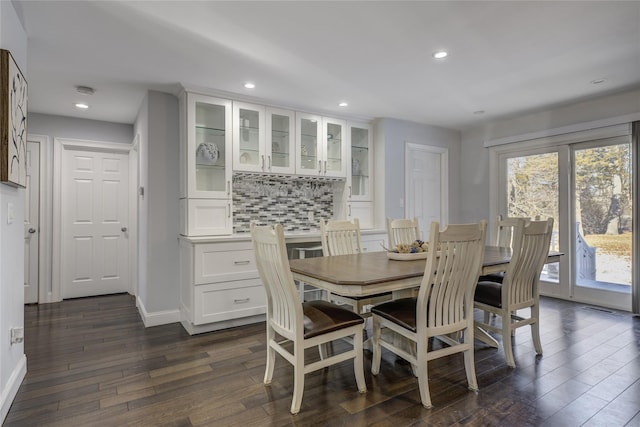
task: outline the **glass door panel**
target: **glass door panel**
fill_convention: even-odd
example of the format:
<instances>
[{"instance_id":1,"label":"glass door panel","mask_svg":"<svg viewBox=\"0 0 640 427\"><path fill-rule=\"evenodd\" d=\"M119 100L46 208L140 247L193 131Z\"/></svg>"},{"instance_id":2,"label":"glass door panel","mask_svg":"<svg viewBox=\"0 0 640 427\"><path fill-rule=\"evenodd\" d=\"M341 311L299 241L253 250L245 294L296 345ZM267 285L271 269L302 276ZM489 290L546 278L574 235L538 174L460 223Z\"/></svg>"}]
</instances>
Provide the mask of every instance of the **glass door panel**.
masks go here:
<instances>
[{"instance_id":1,"label":"glass door panel","mask_svg":"<svg viewBox=\"0 0 640 427\"><path fill-rule=\"evenodd\" d=\"M289 168L292 162L290 149L292 136L290 132L291 123L291 119L289 116L276 114L275 113L271 115L271 142L272 166L280 168Z\"/></svg>"},{"instance_id":2,"label":"glass door panel","mask_svg":"<svg viewBox=\"0 0 640 427\"><path fill-rule=\"evenodd\" d=\"M575 212L575 283L577 287L631 294L632 274L633 210L631 146L627 138L613 140L577 145L573 152L573 193Z\"/></svg>"},{"instance_id":3,"label":"glass door panel","mask_svg":"<svg viewBox=\"0 0 640 427\"><path fill-rule=\"evenodd\" d=\"M195 107L196 116L195 123L195 186L196 191L219 191L224 192L226 187L226 151L229 147L226 146L226 125L225 121L226 113L226 106L200 102L196 102Z\"/></svg>"},{"instance_id":4,"label":"glass door panel","mask_svg":"<svg viewBox=\"0 0 640 427\"><path fill-rule=\"evenodd\" d=\"M357 199L369 200L370 196L370 135L369 128L352 126L350 127L351 135L351 172L352 198Z\"/></svg>"},{"instance_id":5,"label":"glass door panel","mask_svg":"<svg viewBox=\"0 0 640 427\"><path fill-rule=\"evenodd\" d=\"M550 217L554 218L554 229L550 245L550 250L559 251L559 186L558 153L552 152L507 158L506 171L506 196L507 217L526 217L543 220ZM541 280L557 284L559 280L559 263L546 264L541 275Z\"/></svg>"},{"instance_id":6,"label":"glass door panel","mask_svg":"<svg viewBox=\"0 0 640 427\"><path fill-rule=\"evenodd\" d=\"M321 117L303 113L296 113L297 122L297 126L296 130L297 134L297 173L312 175L321 175L321 161L320 156L322 151L319 145L321 140L320 137L322 130L322 121Z\"/></svg>"},{"instance_id":7,"label":"glass door panel","mask_svg":"<svg viewBox=\"0 0 640 427\"><path fill-rule=\"evenodd\" d=\"M325 172L339 172L342 168L343 159L342 158L343 138L342 140L343 126L335 123L327 123L326 146L326 161Z\"/></svg>"},{"instance_id":8,"label":"glass door panel","mask_svg":"<svg viewBox=\"0 0 640 427\"><path fill-rule=\"evenodd\" d=\"M260 165L260 131L259 112L254 110L240 108L238 113L239 117L238 127L239 135L238 144L239 142L239 160L240 164L256 166Z\"/></svg>"}]
</instances>

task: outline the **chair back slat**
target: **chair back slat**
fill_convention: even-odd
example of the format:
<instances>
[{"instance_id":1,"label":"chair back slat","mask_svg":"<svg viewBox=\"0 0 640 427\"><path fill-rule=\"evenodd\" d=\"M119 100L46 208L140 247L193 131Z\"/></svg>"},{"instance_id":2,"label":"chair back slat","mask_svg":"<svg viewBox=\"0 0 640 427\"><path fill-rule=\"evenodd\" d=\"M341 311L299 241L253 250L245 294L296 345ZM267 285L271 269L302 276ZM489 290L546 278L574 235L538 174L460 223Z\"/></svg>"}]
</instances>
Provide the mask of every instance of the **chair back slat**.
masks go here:
<instances>
[{"instance_id":1,"label":"chair back slat","mask_svg":"<svg viewBox=\"0 0 640 427\"><path fill-rule=\"evenodd\" d=\"M553 217L545 221L530 221L526 226L523 221L514 231L514 247L511 261L507 269L503 285L503 304L520 305L529 303L537 297L539 280L541 272L549 252L549 247L553 226Z\"/></svg>"},{"instance_id":2,"label":"chair back slat","mask_svg":"<svg viewBox=\"0 0 640 427\"><path fill-rule=\"evenodd\" d=\"M387 218L387 230L389 249L394 249L399 244L410 244L421 238L420 233L418 220L417 218L411 219L395 219Z\"/></svg>"},{"instance_id":3,"label":"chair back slat","mask_svg":"<svg viewBox=\"0 0 640 427\"><path fill-rule=\"evenodd\" d=\"M282 226L279 224L273 227L267 226L259 227L252 224L251 231L258 270L266 291L267 299L267 319L281 335L289 339L303 333L298 326L303 324L303 314L302 307L288 261Z\"/></svg>"},{"instance_id":4,"label":"chair back slat","mask_svg":"<svg viewBox=\"0 0 640 427\"><path fill-rule=\"evenodd\" d=\"M329 221L320 220L321 236L323 252L324 256L344 255L362 253L362 246L359 221L356 217L353 222L346 220L327 220Z\"/></svg>"},{"instance_id":5,"label":"chair back slat","mask_svg":"<svg viewBox=\"0 0 640 427\"><path fill-rule=\"evenodd\" d=\"M439 232L439 223L433 221L431 225L427 262L424 275L418 295L417 310L417 321L419 325L424 324L435 332L439 329L445 329L462 323L473 317L473 300L475 288L483 261L486 232L486 220L478 224L449 225L444 231Z\"/></svg>"}]
</instances>

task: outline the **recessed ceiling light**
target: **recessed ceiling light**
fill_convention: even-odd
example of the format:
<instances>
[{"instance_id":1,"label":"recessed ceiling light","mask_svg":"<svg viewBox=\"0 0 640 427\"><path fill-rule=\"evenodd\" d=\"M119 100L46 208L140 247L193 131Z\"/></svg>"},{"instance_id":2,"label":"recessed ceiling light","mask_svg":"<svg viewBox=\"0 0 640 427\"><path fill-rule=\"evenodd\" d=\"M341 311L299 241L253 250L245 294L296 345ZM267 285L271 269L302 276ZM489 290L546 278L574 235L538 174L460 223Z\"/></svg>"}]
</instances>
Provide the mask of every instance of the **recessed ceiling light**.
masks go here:
<instances>
[{"instance_id":1,"label":"recessed ceiling light","mask_svg":"<svg viewBox=\"0 0 640 427\"><path fill-rule=\"evenodd\" d=\"M474 111L473 114L476 115L481 115L485 113L485 111L483 110L476 110L478 111Z\"/></svg>"},{"instance_id":2,"label":"recessed ceiling light","mask_svg":"<svg viewBox=\"0 0 640 427\"><path fill-rule=\"evenodd\" d=\"M244 85L245 88L249 89L253 89L255 88L255 84L251 82L246 82Z\"/></svg>"},{"instance_id":3,"label":"recessed ceiling light","mask_svg":"<svg viewBox=\"0 0 640 427\"><path fill-rule=\"evenodd\" d=\"M443 59L448 56L448 52L444 51L438 51L433 54L433 57L436 59Z\"/></svg>"},{"instance_id":4,"label":"recessed ceiling light","mask_svg":"<svg viewBox=\"0 0 640 427\"><path fill-rule=\"evenodd\" d=\"M344 101L340 102L339 102L338 106L341 107L347 107L348 105L348 103Z\"/></svg>"},{"instance_id":5,"label":"recessed ceiling light","mask_svg":"<svg viewBox=\"0 0 640 427\"><path fill-rule=\"evenodd\" d=\"M81 109L88 109L89 107L89 105L85 103L74 103L75 107Z\"/></svg>"},{"instance_id":6,"label":"recessed ceiling light","mask_svg":"<svg viewBox=\"0 0 640 427\"><path fill-rule=\"evenodd\" d=\"M592 84L600 84L605 82L607 80L604 78L597 78L599 79L595 79L590 82Z\"/></svg>"}]
</instances>

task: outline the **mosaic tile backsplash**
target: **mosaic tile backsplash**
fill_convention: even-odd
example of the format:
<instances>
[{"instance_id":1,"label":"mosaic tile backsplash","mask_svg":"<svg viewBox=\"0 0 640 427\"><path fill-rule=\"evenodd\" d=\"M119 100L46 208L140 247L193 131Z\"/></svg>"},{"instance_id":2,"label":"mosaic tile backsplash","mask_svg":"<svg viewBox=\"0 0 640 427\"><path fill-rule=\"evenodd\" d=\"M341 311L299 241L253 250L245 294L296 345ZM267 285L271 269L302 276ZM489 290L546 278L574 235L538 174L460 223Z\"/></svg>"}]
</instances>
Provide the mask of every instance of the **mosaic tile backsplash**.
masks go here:
<instances>
[{"instance_id":1,"label":"mosaic tile backsplash","mask_svg":"<svg viewBox=\"0 0 640 427\"><path fill-rule=\"evenodd\" d=\"M267 225L278 223L283 225L285 232L300 231L318 231L320 218L329 219L333 217L333 182L308 180L291 177L273 177L258 175L233 175L233 233L250 233L250 224L254 222L259 225ZM313 221L308 220L312 211Z\"/></svg>"}]
</instances>

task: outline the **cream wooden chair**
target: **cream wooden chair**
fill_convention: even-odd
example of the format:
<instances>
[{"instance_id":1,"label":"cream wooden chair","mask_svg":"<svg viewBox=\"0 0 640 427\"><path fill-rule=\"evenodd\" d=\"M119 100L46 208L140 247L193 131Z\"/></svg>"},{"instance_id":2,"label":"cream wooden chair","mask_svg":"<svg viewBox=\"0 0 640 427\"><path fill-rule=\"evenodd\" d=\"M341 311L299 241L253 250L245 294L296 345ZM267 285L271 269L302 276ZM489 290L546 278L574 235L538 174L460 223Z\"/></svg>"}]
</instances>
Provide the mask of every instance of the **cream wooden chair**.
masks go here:
<instances>
[{"instance_id":1,"label":"cream wooden chair","mask_svg":"<svg viewBox=\"0 0 640 427\"><path fill-rule=\"evenodd\" d=\"M264 380L264 384L270 384L273 376L276 352L294 366L294 385L291 414L299 413L303 394L305 374L342 362L349 359L354 359L354 368L358 390L362 393L366 392L363 363L363 327L364 319L351 311L325 301L301 302L290 270L282 226L278 224L274 227L258 227L252 224L251 231L259 274L266 290L267 300L267 359ZM306 364L305 359L305 349L321 345L350 336L353 342L353 349Z\"/></svg>"},{"instance_id":2,"label":"cream wooden chair","mask_svg":"<svg viewBox=\"0 0 640 427\"><path fill-rule=\"evenodd\" d=\"M381 347L388 349L412 364L418 380L422 404L428 409L432 406L428 384L427 361L460 352L464 354L465 367L469 389L477 391L478 387L475 374L474 351L473 295L483 260L486 234L486 220L478 224L450 225L440 233L438 222L432 222L431 226L427 259L424 276L417 297L400 299L378 305L372 308L373 318L373 347L372 372L375 376L380 372L381 356ZM438 350L428 350L428 342L430 337L436 337L448 345ZM415 344L416 355L402 348L397 337L406 339ZM386 328L392 333L382 335L381 328Z\"/></svg>"},{"instance_id":3,"label":"cream wooden chair","mask_svg":"<svg viewBox=\"0 0 640 427\"><path fill-rule=\"evenodd\" d=\"M396 245L401 243L410 244L421 238L418 220L417 218L411 219L395 219L387 218L386 222L387 226L387 230L389 249L394 249Z\"/></svg>"},{"instance_id":4,"label":"cream wooden chair","mask_svg":"<svg viewBox=\"0 0 640 427\"><path fill-rule=\"evenodd\" d=\"M501 215L497 215L496 222L491 241L491 244L500 247L512 249L514 234L514 228L519 224L519 220L524 220L526 225L530 220L530 218L524 217L504 217ZM504 273L493 273L491 274L479 276L479 281L489 281L501 283L504 277ZM486 319L488 319L488 315L487 313Z\"/></svg>"},{"instance_id":5,"label":"cream wooden chair","mask_svg":"<svg viewBox=\"0 0 640 427\"><path fill-rule=\"evenodd\" d=\"M362 246L359 221L356 217L353 222L346 220L320 220L321 237L323 252L323 256L331 256L355 254L362 252ZM337 295L329 293L329 300L338 304L351 306L354 312L367 317L371 315L367 308L372 305L392 299L392 294L389 292L371 296L357 297L349 297Z\"/></svg>"},{"instance_id":6,"label":"cream wooden chair","mask_svg":"<svg viewBox=\"0 0 640 427\"><path fill-rule=\"evenodd\" d=\"M502 335L502 344L508 366L515 367L512 345L512 336L515 329L527 325L531 325L532 337L537 354L542 354L542 349L539 332L539 298L538 287L540 274L548 255L549 247L553 226L553 217L545 221L529 221L527 226L525 219L519 219L514 231L513 248L513 254L502 283L489 281L479 281L475 293L475 307L485 312L484 322L477 321L476 326ZM501 325L497 326L487 323L487 312L501 317ZM530 316L526 318L518 315L518 311L530 307Z\"/></svg>"}]
</instances>

